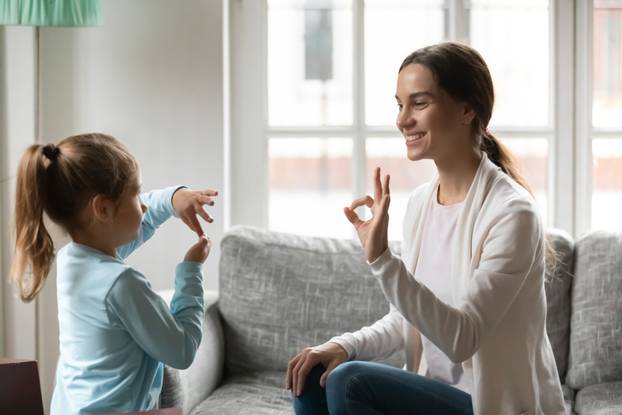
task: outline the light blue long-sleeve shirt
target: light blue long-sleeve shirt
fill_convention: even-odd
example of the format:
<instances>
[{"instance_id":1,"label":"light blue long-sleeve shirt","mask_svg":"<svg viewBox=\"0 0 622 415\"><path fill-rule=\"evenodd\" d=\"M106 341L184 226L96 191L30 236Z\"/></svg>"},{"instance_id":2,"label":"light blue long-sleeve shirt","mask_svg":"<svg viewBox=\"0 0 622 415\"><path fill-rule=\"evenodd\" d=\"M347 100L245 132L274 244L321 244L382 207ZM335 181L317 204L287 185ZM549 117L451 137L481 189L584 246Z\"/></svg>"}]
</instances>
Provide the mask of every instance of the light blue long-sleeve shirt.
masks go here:
<instances>
[{"instance_id":1,"label":"light blue long-sleeve shirt","mask_svg":"<svg viewBox=\"0 0 622 415\"><path fill-rule=\"evenodd\" d=\"M169 308L142 274L127 264L123 260L153 235L156 229L175 213L172 204L172 197L178 186L140 195L147 208L136 240L117 249L117 257L112 257L90 247L73 242L60 249L57 256L57 291L60 345L60 353L51 408L51 415L65 415L146 410L157 409L163 378L163 364L183 369L190 365L201 340L201 328L204 311L201 263L181 262L176 266L175 291Z\"/></svg>"}]
</instances>

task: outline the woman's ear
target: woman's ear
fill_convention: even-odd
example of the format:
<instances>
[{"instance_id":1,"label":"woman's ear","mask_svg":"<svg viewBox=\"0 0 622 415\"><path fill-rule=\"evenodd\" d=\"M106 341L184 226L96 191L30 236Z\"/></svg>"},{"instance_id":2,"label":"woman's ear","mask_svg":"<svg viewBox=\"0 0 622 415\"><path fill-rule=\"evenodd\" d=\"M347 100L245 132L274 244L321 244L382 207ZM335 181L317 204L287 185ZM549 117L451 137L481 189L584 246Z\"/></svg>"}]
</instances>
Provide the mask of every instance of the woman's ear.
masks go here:
<instances>
[{"instance_id":1,"label":"woman's ear","mask_svg":"<svg viewBox=\"0 0 622 415\"><path fill-rule=\"evenodd\" d=\"M462 115L461 113L462 123L465 125L470 125L475 117L476 116L475 112L470 105L466 104L463 104Z\"/></svg>"},{"instance_id":2,"label":"woman's ear","mask_svg":"<svg viewBox=\"0 0 622 415\"><path fill-rule=\"evenodd\" d=\"M110 223L114 218L115 209L114 208L114 203L108 198L103 195L99 194L91 199L89 203L89 209L91 210L91 214L94 219L100 222L106 223Z\"/></svg>"}]
</instances>

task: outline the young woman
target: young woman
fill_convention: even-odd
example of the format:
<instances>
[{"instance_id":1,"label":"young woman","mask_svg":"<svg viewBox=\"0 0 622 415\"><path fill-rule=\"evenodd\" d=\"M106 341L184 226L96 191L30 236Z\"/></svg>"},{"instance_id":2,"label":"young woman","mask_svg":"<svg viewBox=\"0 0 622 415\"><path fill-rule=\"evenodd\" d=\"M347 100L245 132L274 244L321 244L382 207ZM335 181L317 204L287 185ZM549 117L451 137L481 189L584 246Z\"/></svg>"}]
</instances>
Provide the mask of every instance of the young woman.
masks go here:
<instances>
[{"instance_id":1,"label":"young woman","mask_svg":"<svg viewBox=\"0 0 622 415\"><path fill-rule=\"evenodd\" d=\"M397 414L560 415L565 413L561 387L552 349L545 329L546 301L544 287L546 242L535 202L506 147L487 130L494 102L492 78L484 61L475 50L457 43L443 43L415 51L405 59L399 70L396 97L398 106L397 127L403 135L409 160L433 159L439 173L434 180L416 189L410 197L404 223L402 258L395 257L387 247L388 210L390 199L389 175L381 179L380 169L375 170L375 194L354 201L344 212L357 231L370 266L392 308L387 315L369 327L331 339L323 345L305 349L289 362L287 384L294 392L294 407L297 414ZM365 361L384 358L405 347L407 371ZM353 210L361 205L371 208L372 218L363 222ZM426 376L416 375L423 355L427 364Z\"/></svg>"},{"instance_id":2,"label":"young woman","mask_svg":"<svg viewBox=\"0 0 622 415\"><path fill-rule=\"evenodd\" d=\"M212 205L216 191L194 191L178 186L139 195L141 185L138 163L123 145L112 137L100 134L86 134L66 138L57 145L31 145L22 157L17 178L16 205L16 254L12 269L12 278L18 283L23 301L31 301L41 289L55 255L54 246L43 221L43 213L67 231L73 241L59 250L57 257L57 277L60 354L51 409L53 415L149 410L157 408L163 379L163 363L178 368L189 367L200 342L204 309L201 266L209 254L210 244L197 219L197 214L211 223L211 218L203 209L203 204ZM125 258L152 236L157 228L173 215L178 216L198 234L199 238L176 267L175 290L170 307L155 293L146 277L124 262Z\"/></svg>"}]
</instances>

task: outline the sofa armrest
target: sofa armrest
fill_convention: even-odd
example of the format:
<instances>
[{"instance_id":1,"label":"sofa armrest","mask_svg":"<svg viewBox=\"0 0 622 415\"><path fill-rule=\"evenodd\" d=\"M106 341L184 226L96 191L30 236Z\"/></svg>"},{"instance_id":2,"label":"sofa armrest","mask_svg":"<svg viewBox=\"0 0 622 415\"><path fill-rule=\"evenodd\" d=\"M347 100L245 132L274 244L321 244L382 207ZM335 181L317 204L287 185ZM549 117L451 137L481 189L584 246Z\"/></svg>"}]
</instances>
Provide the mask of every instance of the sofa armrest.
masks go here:
<instances>
[{"instance_id":1,"label":"sofa armrest","mask_svg":"<svg viewBox=\"0 0 622 415\"><path fill-rule=\"evenodd\" d=\"M196 353L195 358L190 367L184 370L179 370L168 367L165 368L165 376L161 399L161 407L178 406L183 408L183 413L189 413L197 405L209 396L220 383L222 379L224 360L224 335L218 305L218 291L206 290L204 295L205 305L205 317L203 323L203 331L202 340ZM158 292L169 305L173 294L173 290Z\"/></svg>"}]
</instances>

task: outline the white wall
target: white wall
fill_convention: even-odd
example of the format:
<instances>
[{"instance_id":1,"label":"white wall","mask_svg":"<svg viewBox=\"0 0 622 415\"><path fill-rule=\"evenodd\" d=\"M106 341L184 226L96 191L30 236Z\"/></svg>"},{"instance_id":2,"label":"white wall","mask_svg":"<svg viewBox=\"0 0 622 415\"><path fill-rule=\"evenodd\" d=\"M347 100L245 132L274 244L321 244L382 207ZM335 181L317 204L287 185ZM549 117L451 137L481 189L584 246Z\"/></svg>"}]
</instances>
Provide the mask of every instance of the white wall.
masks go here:
<instances>
[{"instance_id":1,"label":"white wall","mask_svg":"<svg viewBox=\"0 0 622 415\"><path fill-rule=\"evenodd\" d=\"M72 134L97 131L111 134L125 142L141 164L144 190L176 184L223 190L223 84L222 0L185 0L181 2L162 0L106 0L103 4L105 22L102 28L41 28L40 33L40 67L41 74L40 129L43 142L56 141ZM0 133L2 155L2 222L3 282L6 278L10 254L6 225L10 223L11 174L14 174L19 155L34 138L34 81L36 74L33 54L34 28L7 27L2 34L4 51L0 50L1 66L6 73L0 101ZM53 274L38 300L38 308L11 300L10 290L4 287L5 330L4 335L5 355L39 358L45 404L49 404L58 349L54 278ZM155 236L128 261L147 276L155 289L173 288L174 269L196 238L181 221L173 220L165 224ZM206 289L217 289L218 244L223 232L223 205L219 198L216 207L207 209L215 219L214 224L203 227L215 243L204 269Z\"/></svg>"},{"instance_id":2,"label":"white wall","mask_svg":"<svg viewBox=\"0 0 622 415\"><path fill-rule=\"evenodd\" d=\"M1 343L2 355L32 359L36 357L36 332L35 327L36 303L23 304L8 285L10 259L13 249L13 243L10 236L14 230L11 219L14 203L15 175L18 162L25 148L35 140L35 56L34 52L35 32L31 27L0 27L0 197L1 227L0 241L2 260L0 288L3 294L0 298L3 317L4 329Z\"/></svg>"},{"instance_id":3,"label":"white wall","mask_svg":"<svg viewBox=\"0 0 622 415\"><path fill-rule=\"evenodd\" d=\"M223 181L222 28L222 8L220 0L187 0L180 2L165 0L108 0L104 2L105 26L98 28L76 28L68 29L46 28L41 30L42 136L46 140L56 140L75 133L97 131L109 133L125 142L141 164L144 189L156 188L174 184L185 184L198 188L208 187L221 189ZM148 276L156 289L171 288L173 281L174 265L181 260L195 238L179 220L167 223L148 245L129 260ZM222 203L211 211L218 222L206 228L209 235L218 242L222 232ZM207 287L216 287L216 251L206 265Z\"/></svg>"}]
</instances>

